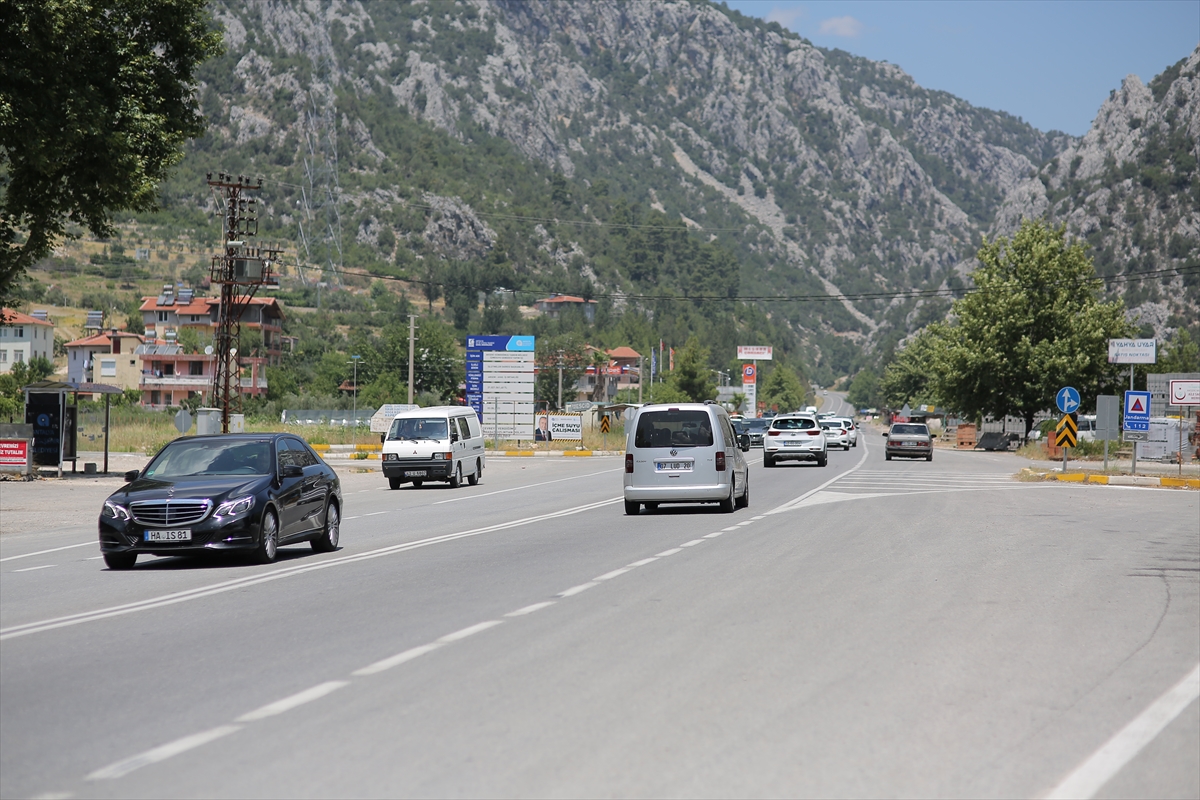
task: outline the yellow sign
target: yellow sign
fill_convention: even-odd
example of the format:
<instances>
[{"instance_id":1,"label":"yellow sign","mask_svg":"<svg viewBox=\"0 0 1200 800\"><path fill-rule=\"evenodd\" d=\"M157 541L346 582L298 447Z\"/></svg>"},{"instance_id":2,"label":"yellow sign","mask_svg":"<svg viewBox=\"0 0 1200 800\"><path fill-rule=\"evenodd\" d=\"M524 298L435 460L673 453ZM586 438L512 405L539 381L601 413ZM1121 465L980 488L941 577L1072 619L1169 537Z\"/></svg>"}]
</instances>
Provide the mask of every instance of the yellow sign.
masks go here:
<instances>
[{"instance_id":1,"label":"yellow sign","mask_svg":"<svg viewBox=\"0 0 1200 800\"><path fill-rule=\"evenodd\" d=\"M1060 447L1075 447L1077 443L1077 422L1074 414L1065 414L1059 421L1056 427L1055 444Z\"/></svg>"},{"instance_id":2,"label":"yellow sign","mask_svg":"<svg viewBox=\"0 0 1200 800\"><path fill-rule=\"evenodd\" d=\"M601 417L600 428L601 433L606 433L610 432L610 426L609 417L606 415Z\"/></svg>"}]
</instances>

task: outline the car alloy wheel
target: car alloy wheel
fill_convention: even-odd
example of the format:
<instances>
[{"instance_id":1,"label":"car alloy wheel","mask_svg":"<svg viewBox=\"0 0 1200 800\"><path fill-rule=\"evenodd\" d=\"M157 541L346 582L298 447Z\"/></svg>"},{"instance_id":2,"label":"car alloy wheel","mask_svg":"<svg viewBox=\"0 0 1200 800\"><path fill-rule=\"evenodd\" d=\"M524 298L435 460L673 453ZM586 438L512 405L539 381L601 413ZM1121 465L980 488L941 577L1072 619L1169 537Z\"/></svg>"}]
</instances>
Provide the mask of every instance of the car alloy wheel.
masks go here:
<instances>
[{"instance_id":1,"label":"car alloy wheel","mask_svg":"<svg viewBox=\"0 0 1200 800\"><path fill-rule=\"evenodd\" d=\"M327 508L324 529L319 536L311 541L312 549L317 552L330 552L337 549L340 537L340 514L337 504L331 502Z\"/></svg>"},{"instance_id":2,"label":"car alloy wheel","mask_svg":"<svg viewBox=\"0 0 1200 800\"><path fill-rule=\"evenodd\" d=\"M277 519L273 511L268 510L264 514L260 534L260 541L255 553L257 563L266 564L272 563L277 559L278 543L278 524Z\"/></svg>"}]
</instances>

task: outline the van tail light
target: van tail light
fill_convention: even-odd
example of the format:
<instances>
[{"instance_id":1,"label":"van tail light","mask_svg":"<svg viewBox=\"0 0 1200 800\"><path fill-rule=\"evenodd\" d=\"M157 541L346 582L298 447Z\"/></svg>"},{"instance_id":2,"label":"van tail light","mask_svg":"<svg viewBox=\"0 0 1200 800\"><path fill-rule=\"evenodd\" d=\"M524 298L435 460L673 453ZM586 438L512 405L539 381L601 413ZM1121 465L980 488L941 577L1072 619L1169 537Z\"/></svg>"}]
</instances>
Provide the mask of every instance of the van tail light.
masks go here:
<instances>
[{"instance_id":1,"label":"van tail light","mask_svg":"<svg viewBox=\"0 0 1200 800\"><path fill-rule=\"evenodd\" d=\"M769 436L777 436L781 435L781 431L777 430L769 430L768 433Z\"/></svg>"},{"instance_id":2,"label":"van tail light","mask_svg":"<svg viewBox=\"0 0 1200 800\"><path fill-rule=\"evenodd\" d=\"M625 472L631 474L634 472L634 461L633 456L630 452L625 455Z\"/></svg>"},{"instance_id":3,"label":"van tail light","mask_svg":"<svg viewBox=\"0 0 1200 800\"><path fill-rule=\"evenodd\" d=\"M726 454L722 451L717 451L715 461L716 471L721 472L726 471Z\"/></svg>"}]
</instances>

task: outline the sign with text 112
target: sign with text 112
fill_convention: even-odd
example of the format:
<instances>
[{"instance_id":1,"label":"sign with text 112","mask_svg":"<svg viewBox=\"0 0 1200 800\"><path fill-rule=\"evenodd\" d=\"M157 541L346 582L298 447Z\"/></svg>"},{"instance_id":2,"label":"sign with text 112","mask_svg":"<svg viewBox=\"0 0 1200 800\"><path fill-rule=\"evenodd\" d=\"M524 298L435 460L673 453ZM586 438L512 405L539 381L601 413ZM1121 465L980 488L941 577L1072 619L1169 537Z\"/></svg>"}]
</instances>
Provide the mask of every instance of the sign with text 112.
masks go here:
<instances>
[{"instance_id":1,"label":"sign with text 112","mask_svg":"<svg viewBox=\"0 0 1200 800\"><path fill-rule=\"evenodd\" d=\"M773 350L772 346L737 346L737 358L740 360L773 360Z\"/></svg>"},{"instance_id":2,"label":"sign with text 112","mask_svg":"<svg viewBox=\"0 0 1200 800\"><path fill-rule=\"evenodd\" d=\"M1118 364L1156 364L1156 339L1108 339L1108 362Z\"/></svg>"}]
</instances>

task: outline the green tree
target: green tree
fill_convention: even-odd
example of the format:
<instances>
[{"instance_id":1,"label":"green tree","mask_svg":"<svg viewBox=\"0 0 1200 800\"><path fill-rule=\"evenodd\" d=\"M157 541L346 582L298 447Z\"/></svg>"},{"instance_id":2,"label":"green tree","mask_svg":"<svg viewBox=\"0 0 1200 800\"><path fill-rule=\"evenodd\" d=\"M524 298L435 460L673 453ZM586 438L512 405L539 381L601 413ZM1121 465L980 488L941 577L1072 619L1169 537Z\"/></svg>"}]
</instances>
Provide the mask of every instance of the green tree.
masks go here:
<instances>
[{"instance_id":1,"label":"green tree","mask_svg":"<svg viewBox=\"0 0 1200 800\"><path fill-rule=\"evenodd\" d=\"M1129 336L1133 332L1120 302L1101 302L1101 284L1081 243L1068 241L1064 225L1052 229L1041 221L1026 220L1011 239L985 240L977 255L981 265L973 275L976 290L953 304L954 323L929 326L937 396L958 411L972 417L1013 415L1024 419L1027 438L1036 413L1052 406L1056 391L1065 384L1078 388L1087 408L1098 394L1116 389L1117 373L1107 360L1107 339Z\"/></svg>"},{"instance_id":2,"label":"green tree","mask_svg":"<svg viewBox=\"0 0 1200 800\"><path fill-rule=\"evenodd\" d=\"M853 405L860 408L865 407L875 407L881 404L879 399L880 391L880 380L878 374L872 369L868 367L859 371L851 382L847 395L847 400Z\"/></svg>"},{"instance_id":3,"label":"green tree","mask_svg":"<svg viewBox=\"0 0 1200 800\"><path fill-rule=\"evenodd\" d=\"M194 88L196 70L202 62L221 51L223 37L210 23L205 0L7 0L0 4L0 29L6 32L0 57L0 297L6 294L16 278L49 251L71 223L83 225L102 238L113 235L112 214L120 210L147 211L156 208L160 185L171 167L182 158L181 145L206 129Z\"/></svg>"},{"instance_id":4,"label":"green tree","mask_svg":"<svg viewBox=\"0 0 1200 800\"><path fill-rule=\"evenodd\" d=\"M903 348L897 351L893 360L887 367L879 384L879 395L884 405L893 408L899 408L906 404L937 402L935 373L935 355L942 345L945 331L944 326L935 323L911 338Z\"/></svg>"},{"instance_id":5,"label":"green tree","mask_svg":"<svg viewBox=\"0 0 1200 800\"><path fill-rule=\"evenodd\" d=\"M709 367L710 349L701 345L699 338L692 335L678 353L676 369L671 376L671 380L687 398L694 402L701 402L716 398L716 387L715 374Z\"/></svg>"},{"instance_id":6,"label":"green tree","mask_svg":"<svg viewBox=\"0 0 1200 800\"><path fill-rule=\"evenodd\" d=\"M761 398L768 408L776 407L779 412L789 412L802 409L805 405L806 393L803 383L792 369L779 362L767 376L761 390Z\"/></svg>"},{"instance_id":7,"label":"green tree","mask_svg":"<svg viewBox=\"0 0 1200 800\"><path fill-rule=\"evenodd\" d=\"M1193 341L1187 330L1180 327L1170 342L1165 344L1154 368L1155 373L1181 373L1200 372L1200 345Z\"/></svg>"}]
</instances>

